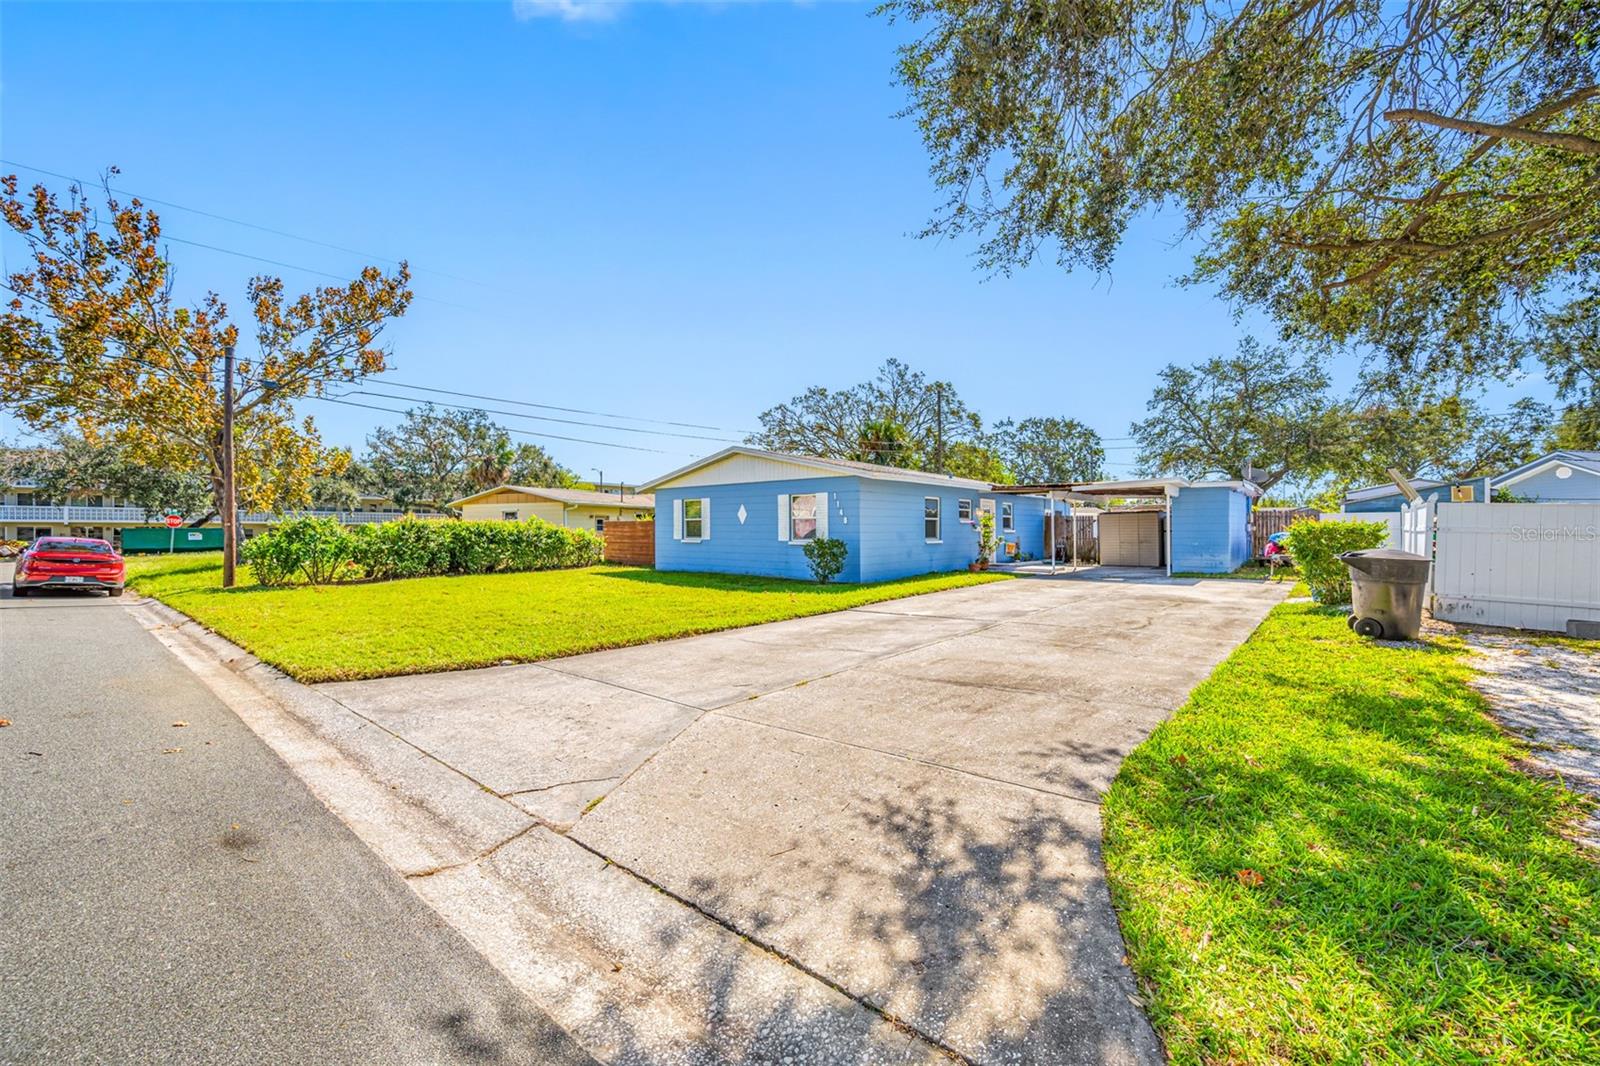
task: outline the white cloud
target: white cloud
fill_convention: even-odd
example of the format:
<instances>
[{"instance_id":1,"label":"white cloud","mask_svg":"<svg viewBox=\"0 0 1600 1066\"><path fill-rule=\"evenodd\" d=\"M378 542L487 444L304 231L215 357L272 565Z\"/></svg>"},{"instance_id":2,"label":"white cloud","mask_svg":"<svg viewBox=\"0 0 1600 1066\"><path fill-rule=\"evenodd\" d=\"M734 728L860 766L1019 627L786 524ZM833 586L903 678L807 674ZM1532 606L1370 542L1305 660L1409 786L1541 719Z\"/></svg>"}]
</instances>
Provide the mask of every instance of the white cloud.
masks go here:
<instances>
[{"instance_id":1,"label":"white cloud","mask_svg":"<svg viewBox=\"0 0 1600 1066\"><path fill-rule=\"evenodd\" d=\"M513 15L522 22L538 18L555 18L569 22L592 21L605 21L614 18L626 4L626 0L512 0Z\"/></svg>"}]
</instances>

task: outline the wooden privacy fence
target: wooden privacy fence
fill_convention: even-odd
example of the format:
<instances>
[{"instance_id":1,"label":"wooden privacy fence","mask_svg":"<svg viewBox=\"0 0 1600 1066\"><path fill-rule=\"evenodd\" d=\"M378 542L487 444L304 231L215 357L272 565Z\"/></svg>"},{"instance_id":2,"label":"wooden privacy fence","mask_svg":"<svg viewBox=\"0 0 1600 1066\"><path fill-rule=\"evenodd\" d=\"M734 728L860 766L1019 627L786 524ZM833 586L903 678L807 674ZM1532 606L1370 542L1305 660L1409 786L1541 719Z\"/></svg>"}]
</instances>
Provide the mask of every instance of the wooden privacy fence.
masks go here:
<instances>
[{"instance_id":1,"label":"wooden privacy fence","mask_svg":"<svg viewBox=\"0 0 1600 1066\"><path fill-rule=\"evenodd\" d=\"M603 531L605 562L653 567L655 562L655 521L625 521L607 522Z\"/></svg>"},{"instance_id":2,"label":"wooden privacy fence","mask_svg":"<svg viewBox=\"0 0 1600 1066\"><path fill-rule=\"evenodd\" d=\"M1318 512L1308 508L1257 508L1251 511L1252 557L1259 558L1264 555L1266 546L1270 537L1280 532L1286 531L1293 521L1303 518L1318 518Z\"/></svg>"},{"instance_id":3,"label":"wooden privacy fence","mask_svg":"<svg viewBox=\"0 0 1600 1066\"><path fill-rule=\"evenodd\" d=\"M1081 515L1071 516L1058 513L1053 516L1054 526L1053 534L1056 560L1062 562L1070 562L1073 542L1073 521L1076 525L1077 562L1093 563L1098 561L1097 515ZM1053 531L1047 530L1047 535Z\"/></svg>"}]
</instances>

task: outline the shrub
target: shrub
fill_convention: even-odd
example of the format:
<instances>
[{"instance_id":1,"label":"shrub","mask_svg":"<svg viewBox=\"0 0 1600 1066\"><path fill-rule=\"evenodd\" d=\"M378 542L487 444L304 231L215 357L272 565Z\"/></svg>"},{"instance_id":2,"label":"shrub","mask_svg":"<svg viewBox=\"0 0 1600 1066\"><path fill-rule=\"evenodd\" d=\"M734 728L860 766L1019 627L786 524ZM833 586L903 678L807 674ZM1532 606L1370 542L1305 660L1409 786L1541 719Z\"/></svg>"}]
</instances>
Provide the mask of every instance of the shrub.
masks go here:
<instances>
[{"instance_id":1,"label":"shrub","mask_svg":"<svg viewBox=\"0 0 1600 1066\"><path fill-rule=\"evenodd\" d=\"M802 549L814 577L819 584L825 584L842 572L848 553L848 547L841 539L826 537L814 539L805 543Z\"/></svg>"},{"instance_id":2,"label":"shrub","mask_svg":"<svg viewBox=\"0 0 1600 1066\"><path fill-rule=\"evenodd\" d=\"M978 516L979 546L977 561L981 563L987 563L992 560L996 544L996 539L994 529L994 517L991 511L981 511Z\"/></svg>"},{"instance_id":3,"label":"shrub","mask_svg":"<svg viewBox=\"0 0 1600 1066\"><path fill-rule=\"evenodd\" d=\"M332 518L308 518L285 521L250 539L242 548L242 556L261 584L285 584L298 575L311 584L324 584L357 576L361 571L353 565L357 541L351 531Z\"/></svg>"},{"instance_id":4,"label":"shrub","mask_svg":"<svg viewBox=\"0 0 1600 1066\"><path fill-rule=\"evenodd\" d=\"M458 573L469 574L539 570L593 565L602 560L603 540L591 531L557 527L537 519L521 522L484 522L424 520L409 516L398 520L349 529L328 518L294 519L277 524L245 545L244 556L260 584L280 585L299 579L315 585L358 577L378 580Z\"/></svg>"},{"instance_id":5,"label":"shrub","mask_svg":"<svg viewBox=\"0 0 1600 1066\"><path fill-rule=\"evenodd\" d=\"M1343 604L1351 601L1351 586L1347 566L1338 559L1342 553L1381 547L1387 542L1388 526L1385 522L1342 521L1325 521L1303 518L1290 523L1286 545L1299 572L1310 588L1313 598L1322 604Z\"/></svg>"}]
</instances>

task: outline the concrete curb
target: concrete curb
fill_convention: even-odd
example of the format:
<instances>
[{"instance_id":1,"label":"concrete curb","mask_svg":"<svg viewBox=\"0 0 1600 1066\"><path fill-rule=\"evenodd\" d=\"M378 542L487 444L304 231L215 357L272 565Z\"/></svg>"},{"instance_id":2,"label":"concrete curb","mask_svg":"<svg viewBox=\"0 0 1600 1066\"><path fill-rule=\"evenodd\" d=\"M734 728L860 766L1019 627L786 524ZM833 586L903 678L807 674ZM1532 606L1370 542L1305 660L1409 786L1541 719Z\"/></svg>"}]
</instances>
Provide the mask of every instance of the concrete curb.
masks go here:
<instances>
[{"instance_id":1,"label":"concrete curb","mask_svg":"<svg viewBox=\"0 0 1600 1066\"><path fill-rule=\"evenodd\" d=\"M707 1064L752 1062L883 1063L948 1061L953 1056L631 874L312 687L301 684L179 612L146 597L134 597L125 607L286 762L318 798L514 984L599 1060L618 1063Z\"/></svg>"}]
</instances>

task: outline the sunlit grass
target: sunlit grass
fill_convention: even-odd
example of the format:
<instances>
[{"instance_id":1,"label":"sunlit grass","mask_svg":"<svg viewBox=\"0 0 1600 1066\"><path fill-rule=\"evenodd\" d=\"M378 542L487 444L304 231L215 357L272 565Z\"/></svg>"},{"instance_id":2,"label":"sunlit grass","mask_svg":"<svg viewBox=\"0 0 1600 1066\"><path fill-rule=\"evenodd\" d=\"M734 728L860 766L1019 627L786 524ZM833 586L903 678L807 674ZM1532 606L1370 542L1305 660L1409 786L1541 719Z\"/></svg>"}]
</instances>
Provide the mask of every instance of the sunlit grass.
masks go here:
<instances>
[{"instance_id":1,"label":"sunlit grass","mask_svg":"<svg viewBox=\"0 0 1600 1066\"><path fill-rule=\"evenodd\" d=\"M1009 579L1003 574L941 573L864 585L814 583L732 575L673 573L619 566L527 573L422 578L363 584L266 588L253 584L242 567L240 588L223 591L219 553L129 559L129 585L185 613L273 665L304 681L325 681L468 668L510 661L523 662L827 612L933 591Z\"/></svg>"},{"instance_id":2,"label":"sunlit grass","mask_svg":"<svg viewBox=\"0 0 1600 1066\"><path fill-rule=\"evenodd\" d=\"M1486 717L1459 643L1394 648L1350 634L1343 613L1306 604L1278 606L1251 638L1127 761L1104 803L1107 864L1130 955L1168 1049L1179 1063L1393 1062L1600 1063L1600 865L1562 834L1581 801L1514 767L1521 749Z\"/></svg>"}]
</instances>

